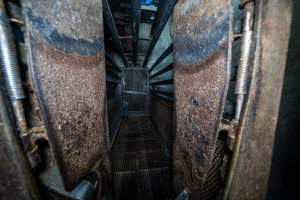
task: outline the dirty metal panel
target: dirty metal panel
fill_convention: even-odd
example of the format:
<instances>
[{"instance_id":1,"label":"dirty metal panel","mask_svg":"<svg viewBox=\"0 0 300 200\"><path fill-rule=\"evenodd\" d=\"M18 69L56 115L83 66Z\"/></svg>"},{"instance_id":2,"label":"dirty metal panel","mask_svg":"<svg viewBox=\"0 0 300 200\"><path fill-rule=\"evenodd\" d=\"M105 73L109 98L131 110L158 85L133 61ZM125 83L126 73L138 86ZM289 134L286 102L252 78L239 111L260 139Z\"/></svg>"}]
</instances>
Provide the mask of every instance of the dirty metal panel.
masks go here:
<instances>
[{"instance_id":1,"label":"dirty metal panel","mask_svg":"<svg viewBox=\"0 0 300 200\"><path fill-rule=\"evenodd\" d=\"M40 105L52 148L65 184L66 188L70 189L76 184L79 179L90 171L92 166L100 159L106 159L107 147L106 140L105 113L105 74L102 8L101 1L97 0L79 1L63 1L49 0L45 1L33 0L23 0L24 13L26 18L26 27L27 41L29 48L29 58L30 68L36 92L38 96Z\"/></svg>"},{"instance_id":2,"label":"dirty metal panel","mask_svg":"<svg viewBox=\"0 0 300 200\"><path fill-rule=\"evenodd\" d=\"M177 192L181 191L184 189L189 190L191 199L200 199L199 196L203 182L210 167L212 159L214 146L216 142L219 126L222 115L229 82L229 61L228 56L230 52L231 9L230 0L179 0L174 11L174 68L175 72L174 83L175 84L176 128L173 161L174 159L174 185Z\"/></svg>"},{"instance_id":3,"label":"dirty metal panel","mask_svg":"<svg viewBox=\"0 0 300 200\"><path fill-rule=\"evenodd\" d=\"M238 134L239 147L236 146L236 151L233 156L225 192L225 199L232 200L249 200L266 199L267 187L270 173L273 147L278 114L281 96L288 48L288 44L290 33L292 0L264 0L262 1L257 1L255 17L257 15L256 26L256 43L255 58L249 95L246 106L245 113L242 117L241 127Z\"/></svg>"}]
</instances>

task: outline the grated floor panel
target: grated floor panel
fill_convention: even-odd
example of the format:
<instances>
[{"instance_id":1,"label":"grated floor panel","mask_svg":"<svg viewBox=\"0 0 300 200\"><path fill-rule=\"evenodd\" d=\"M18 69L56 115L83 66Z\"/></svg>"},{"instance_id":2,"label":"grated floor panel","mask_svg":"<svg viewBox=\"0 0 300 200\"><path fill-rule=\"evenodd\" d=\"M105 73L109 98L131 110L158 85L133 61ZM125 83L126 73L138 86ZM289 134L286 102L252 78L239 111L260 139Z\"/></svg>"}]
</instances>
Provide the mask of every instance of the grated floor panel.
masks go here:
<instances>
[{"instance_id":1,"label":"grated floor panel","mask_svg":"<svg viewBox=\"0 0 300 200\"><path fill-rule=\"evenodd\" d=\"M170 161L164 150L165 148L159 135L152 124L150 118L143 117L145 118L129 118L124 120L120 128L119 137L112 149L110 158L112 163L114 187L114 196L116 200L126 199L137 200L166 200L171 198Z\"/></svg>"}]
</instances>

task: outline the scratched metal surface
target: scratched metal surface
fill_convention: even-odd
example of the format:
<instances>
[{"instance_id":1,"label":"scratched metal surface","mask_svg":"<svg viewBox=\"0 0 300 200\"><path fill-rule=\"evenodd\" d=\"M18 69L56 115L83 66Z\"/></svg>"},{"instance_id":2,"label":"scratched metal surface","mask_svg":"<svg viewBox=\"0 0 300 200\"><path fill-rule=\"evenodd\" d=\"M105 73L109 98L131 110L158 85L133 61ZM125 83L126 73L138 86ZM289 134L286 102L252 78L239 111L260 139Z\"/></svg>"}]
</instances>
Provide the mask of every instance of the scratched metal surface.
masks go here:
<instances>
[{"instance_id":1,"label":"scratched metal surface","mask_svg":"<svg viewBox=\"0 0 300 200\"><path fill-rule=\"evenodd\" d=\"M228 61L229 46L231 11L230 0L179 0L174 12L174 55L176 111L176 129L173 160L174 172L174 185L177 192L187 189L189 191L191 199L200 199L199 195L204 181L211 164L214 146L215 145L228 87L229 76Z\"/></svg>"},{"instance_id":2,"label":"scratched metal surface","mask_svg":"<svg viewBox=\"0 0 300 200\"><path fill-rule=\"evenodd\" d=\"M102 6L101 1L97 0L79 1L63 1L49 0L45 1L33 0L23 0L24 13L26 18L26 29L27 41L29 48L29 57L30 68L35 88L43 115L52 148L65 184L67 189L71 189L81 177L88 173L96 162L101 159L107 160L107 152L105 118L105 74L104 51L102 16Z\"/></svg>"}]
</instances>

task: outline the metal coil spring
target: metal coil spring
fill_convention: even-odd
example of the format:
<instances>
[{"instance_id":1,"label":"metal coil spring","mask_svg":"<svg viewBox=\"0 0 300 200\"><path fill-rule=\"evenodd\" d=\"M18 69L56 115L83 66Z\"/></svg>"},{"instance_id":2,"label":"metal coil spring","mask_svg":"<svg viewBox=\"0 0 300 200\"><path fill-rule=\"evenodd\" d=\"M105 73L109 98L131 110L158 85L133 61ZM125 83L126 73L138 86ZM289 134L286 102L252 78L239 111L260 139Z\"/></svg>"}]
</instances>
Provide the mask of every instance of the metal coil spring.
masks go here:
<instances>
[{"instance_id":1,"label":"metal coil spring","mask_svg":"<svg viewBox=\"0 0 300 200\"><path fill-rule=\"evenodd\" d=\"M3 11L0 11L0 60L3 74L7 89L8 89L9 95L12 100L22 99L25 98L24 92L22 86L21 78L20 77L19 66L17 62L16 48L15 46L13 37L10 25L8 19Z\"/></svg>"},{"instance_id":2,"label":"metal coil spring","mask_svg":"<svg viewBox=\"0 0 300 200\"><path fill-rule=\"evenodd\" d=\"M248 31L244 33L243 32L242 43L245 46L242 49L239 67L237 75L237 80L235 92L237 94L246 94L247 90L248 73L248 69L250 57L251 46L252 42L251 43L252 35L252 31Z\"/></svg>"}]
</instances>

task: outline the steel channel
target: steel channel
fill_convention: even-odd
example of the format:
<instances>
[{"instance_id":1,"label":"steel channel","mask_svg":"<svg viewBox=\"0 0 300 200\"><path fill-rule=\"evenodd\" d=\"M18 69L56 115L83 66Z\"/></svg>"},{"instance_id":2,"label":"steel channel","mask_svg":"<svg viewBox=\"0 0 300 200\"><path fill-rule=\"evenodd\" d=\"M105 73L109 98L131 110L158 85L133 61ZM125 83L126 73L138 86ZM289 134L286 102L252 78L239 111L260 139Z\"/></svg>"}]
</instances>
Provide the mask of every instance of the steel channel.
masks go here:
<instances>
[{"instance_id":1,"label":"steel channel","mask_svg":"<svg viewBox=\"0 0 300 200\"><path fill-rule=\"evenodd\" d=\"M106 60L107 60L112 64L112 68L119 72L123 71L120 69L122 68L118 66L110 55L106 53L105 56Z\"/></svg>"},{"instance_id":2,"label":"steel channel","mask_svg":"<svg viewBox=\"0 0 300 200\"><path fill-rule=\"evenodd\" d=\"M150 85L166 85L173 84L173 79L166 79L168 80L163 80L154 82L150 82Z\"/></svg>"},{"instance_id":3,"label":"steel channel","mask_svg":"<svg viewBox=\"0 0 300 200\"><path fill-rule=\"evenodd\" d=\"M105 24L108 29L113 41L117 48L118 52L123 60L126 67L128 67L128 64L124 54L124 50L121 42L119 36L115 23L110 7L107 1L108 0L103 0L103 15Z\"/></svg>"},{"instance_id":4,"label":"steel channel","mask_svg":"<svg viewBox=\"0 0 300 200\"><path fill-rule=\"evenodd\" d=\"M160 75L169 71L173 69L173 63L172 63L167 66L158 71L152 75L151 74L150 79L152 79Z\"/></svg>"},{"instance_id":5,"label":"steel channel","mask_svg":"<svg viewBox=\"0 0 300 200\"><path fill-rule=\"evenodd\" d=\"M169 18L173 11L173 9L177 2L177 0L166 0L164 10L160 20L154 33L148 49L142 66L145 67L147 66L150 56L163 30Z\"/></svg>"},{"instance_id":6,"label":"steel channel","mask_svg":"<svg viewBox=\"0 0 300 200\"><path fill-rule=\"evenodd\" d=\"M149 69L148 71L150 74L152 70L156 68L154 67L158 67L156 66L158 65L169 55L173 52L173 44L174 43L170 44L168 48L163 52L155 62Z\"/></svg>"}]
</instances>

